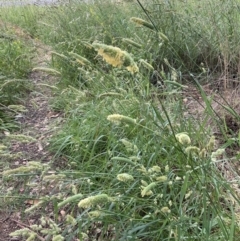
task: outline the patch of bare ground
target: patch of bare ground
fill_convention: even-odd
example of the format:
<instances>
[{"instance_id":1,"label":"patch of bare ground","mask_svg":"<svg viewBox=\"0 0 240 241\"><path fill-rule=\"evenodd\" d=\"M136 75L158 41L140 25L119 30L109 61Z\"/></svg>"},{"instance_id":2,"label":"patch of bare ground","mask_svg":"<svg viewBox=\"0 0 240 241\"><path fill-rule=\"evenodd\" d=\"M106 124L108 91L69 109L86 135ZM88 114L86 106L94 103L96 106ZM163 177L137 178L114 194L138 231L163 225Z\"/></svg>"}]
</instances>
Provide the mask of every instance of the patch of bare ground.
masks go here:
<instances>
[{"instance_id":1,"label":"patch of bare ground","mask_svg":"<svg viewBox=\"0 0 240 241\"><path fill-rule=\"evenodd\" d=\"M20 130L14 133L5 132L5 138L9 135L23 135L32 138L32 140L27 142L23 142L16 139L11 139L10 141L4 140L9 148L9 157L5 160L5 164L1 165L0 172L4 170L8 166L11 168L15 168L27 165L29 161L36 161L42 163L50 163L53 159L53 154L48 151L48 141L53 132L61 121L61 114L51 110L49 103L52 97L52 91L51 87L56 82L56 78L42 72L35 71L30 74L28 79L33 83L33 89L26 100L24 101L24 105L27 111L16 115L16 118L20 126ZM38 217L37 215L29 216L23 215L23 211L34 203L31 202L28 197L32 195L37 197L41 194L50 195L50 188L42 187L42 189L27 188L24 179L19 178L18 181L11 180L5 181L0 179L0 241L21 240L24 239L10 237L9 234L18 229L27 228L35 222L37 223ZM29 40L34 45L36 52L34 59L34 66L39 67L46 67L51 57L51 49L40 42L40 41L33 39L16 26L10 26L14 31L16 36L26 39L27 43ZM14 201L14 197L6 197L10 190L14 190L15 197L23 197ZM32 180L32 182L37 182L40 180L38 174ZM6 23L0 22L1 25ZM51 213L50 209L47 213Z\"/></svg>"},{"instance_id":2,"label":"patch of bare ground","mask_svg":"<svg viewBox=\"0 0 240 241\"><path fill-rule=\"evenodd\" d=\"M199 89L196 86L190 85L186 92L184 94L183 99L185 107L186 107L185 116L190 116L194 118L198 123L205 122L217 140L218 147L220 146L229 138L234 138L238 135L240 128L240 85L234 89L230 88L226 90L218 90L209 85L202 86L204 93L202 96ZM240 150L236 145L231 145L226 148L227 154L231 157L238 153ZM206 97L207 101L203 99Z\"/></svg>"},{"instance_id":3,"label":"patch of bare ground","mask_svg":"<svg viewBox=\"0 0 240 241\"><path fill-rule=\"evenodd\" d=\"M199 89L195 86L190 86L183 98L186 109L185 116L192 116L198 123L203 122L209 127L216 140L216 148L225 147L226 155L221 159L223 160L216 165L220 173L226 180L234 191L237 198L240 198L240 187L239 183L240 173L240 166L239 162L240 146L239 138L240 128L240 82L235 88L231 88L224 90L220 90L212 85L206 85L202 87L208 101L208 105L206 105L206 101L203 99L203 95L201 95ZM226 193L228 201L235 205L235 212L240 221L240 205L232 195ZM228 141L229 145L225 145ZM208 114L210 110L211 114Z\"/></svg>"}]
</instances>

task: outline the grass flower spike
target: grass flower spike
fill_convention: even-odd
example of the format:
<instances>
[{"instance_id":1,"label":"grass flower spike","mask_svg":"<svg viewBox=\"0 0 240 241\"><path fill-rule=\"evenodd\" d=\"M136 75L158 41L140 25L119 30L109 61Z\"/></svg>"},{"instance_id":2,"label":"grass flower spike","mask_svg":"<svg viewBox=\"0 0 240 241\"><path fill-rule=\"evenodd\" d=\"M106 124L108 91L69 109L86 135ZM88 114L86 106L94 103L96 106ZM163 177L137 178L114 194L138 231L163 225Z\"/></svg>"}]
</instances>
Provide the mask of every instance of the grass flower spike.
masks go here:
<instances>
[{"instance_id":1,"label":"grass flower spike","mask_svg":"<svg viewBox=\"0 0 240 241\"><path fill-rule=\"evenodd\" d=\"M22 143L28 143L35 142L36 140L36 139L30 136L25 135L21 134L16 135L12 134L10 134L6 136L8 139L15 140L15 141L17 140L21 142Z\"/></svg>"},{"instance_id":2,"label":"grass flower spike","mask_svg":"<svg viewBox=\"0 0 240 241\"><path fill-rule=\"evenodd\" d=\"M137 43L132 40L127 38L123 38L122 41L137 48L141 48L142 46L142 45Z\"/></svg>"},{"instance_id":3,"label":"grass flower spike","mask_svg":"<svg viewBox=\"0 0 240 241\"><path fill-rule=\"evenodd\" d=\"M82 200L78 203L78 207L81 208L88 208L95 205L100 204L104 204L110 200L110 199L107 194L98 194L100 195L92 196L91 196Z\"/></svg>"},{"instance_id":4,"label":"grass flower spike","mask_svg":"<svg viewBox=\"0 0 240 241\"><path fill-rule=\"evenodd\" d=\"M68 214L66 217L66 221L67 223L73 225L74 227L77 223L76 219L70 215Z\"/></svg>"},{"instance_id":5,"label":"grass flower spike","mask_svg":"<svg viewBox=\"0 0 240 241\"><path fill-rule=\"evenodd\" d=\"M150 71L154 71L154 70L153 66L144 60L142 59L139 60L139 61L141 64L143 66Z\"/></svg>"},{"instance_id":6,"label":"grass flower spike","mask_svg":"<svg viewBox=\"0 0 240 241\"><path fill-rule=\"evenodd\" d=\"M73 52L69 52L69 55L74 58L75 58L78 63L82 65L91 65L91 62L85 58Z\"/></svg>"},{"instance_id":7,"label":"grass flower spike","mask_svg":"<svg viewBox=\"0 0 240 241\"><path fill-rule=\"evenodd\" d=\"M157 33L159 34L159 38L166 42L169 42L169 40L167 36L161 32Z\"/></svg>"},{"instance_id":8,"label":"grass flower spike","mask_svg":"<svg viewBox=\"0 0 240 241\"><path fill-rule=\"evenodd\" d=\"M64 241L64 237L60 235L55 235L52 239L52 241Z\"/></svg>"},{"instance_id":9,"label":"grass flower spike","mask_svg":"<svg viewBox=\"0 0 240 241\"><path fill-rule=\"evenodd\" d=\"M73 196L67 198L61 202L57 204L59 205L57 205L58 207L59 208L60 208L65 205L72 202L77 200L78 199L82 198L83 195L80 193L81 194L77 194Z\"/></svg>"},{"instance_id":10,"label":"grass flower spike","mask_svg":"<svg viewBox=\"0 0 240 241\"><path fill-rule=\"evenodd\" d=\"M163 207L162 209L161 207L161 212L166 213L170 213L172 211L167 207Z\"/></svg>"},{"instance_id":11,"label":"grass flower spike","mask_svg":"<svg viewBox=\"0 0 240 241\"><path fill-rule=\"evenodd\" d=\"M138 25L147 27L148 28L152 30L154 30L154 26L150 23L140 18L132 17L130 20Z\"/></svg>"},{"instance_id":12,"label":"grass flower spike","mask_svg":"<svg viewBox=\"0 0 240 241\"><path fill-rule=\"evenodd\" d=\"M144 187L141 188L143 188L141 192L141 196L144 197L145 196L149 196L153 194L154 193L150 190L152 189L158 184L155 182L150 183L148 186Z\"/></svg>"},{"instance_id":13,"label":"grass flower spike","mask_svg":"<svg viewBox=\"0 0 240 241\"><path fill-rule=\"evenodd\" d=\"M92 218L97 218L101 216L102 212L100 211L92 211L88 212L89 217Z\"/></svg>"},{"instance_id":14,"label":"grass flower spike","mask_svg":"<svg viewBox=\"0 0 240 241\"><path fill-rule=\"evenodd\" d=\"M134 152L132 153L137 153L139 151L137 146L125 139L121 139L120 141L122 142L125 147L127 151L127 152L131 153Z\"/></svg>"},{"instance_id":15,"label":"grass flower spike","mask_svg":"<svg viewBox=\"0 0 240 241\"><path fill-rule=\"evenodd\" d=\"M213 151L211 155L211 160L214 161L216 161L218 157L219 157L224 154L225 150L226 149L221 148L217 149L214 153Z\"/></svg>"},{"instance_id":16,"label":"grass flower spike","mask_svg":"<svg viewBox=\"0 0 240 241\"><path fill-rule=\"evenodd\" d=\"M158 177L155 179L159 182L164 182L168 180L168 177L166 176L161 176L159 177Z\"/></svg>"},{"instance_id":17,"label":"grass flower spike","mask_svg":"<svg viewBox=\"0 0 240 241\"><path fill-rule=\"evenodd\" d=\"M105 61L115 67L123 67L127 68L128 71L132 73L136 73L139 72L138 66L136 64L130 54L125 51L121 50L120 48L103 44L97 43L93 43L92 46L93 46L95 50L97 50L99 55L102 56Z\"/></svg>"},{"instance_id":18,"label":"grass flower spike","mask_svg":"<svg viewBox=\"0 0 240 241\"><path fill-rule=\"evenodd\" d=\"M191 140L189 136L185 133L178 133L177 135L176 133L176 138L179 142L180 143L183 145L187 145L191 144Z\"/></svg>"},{"instance_id":19,"label":"grass flower spike","mask_svg":"<svg viewBox=\"0 0 240 241\"><path fill-rule=\"evenodd\" d=\"M62 74L60 72L56 70L51 68L41 67L35 67L37 68L33 68L32 71L40 71L48 73L54 75L60 76Z\"/></svg>"},{"instance_id":20,"label":"grass flower spike","mask_svg":"<svg viewBox=\"0 0 240 241\"><path fill-rule=\"evenodd\" d=\"M190 146L186 148L185 151L188 155L193 154L197 154L197 156L200 152L200 149L198 147L194 146Z\"/></svg>"},{"instance_id":21,"label":"grass flower spike","mask_svg":"<svg viewBox=\"0 0 240 241\"><path fill-rule=\"evenodd\" d=\"M113 115L109 115L107 118L107 120L108 120L118 125L119 125L123 122L127 123L128 124L136 124L136 119L134 119L130 117L118 114L111 114Z\"/></svg>"},{"instance_id":22,"label":"grass flower spike","mask_svg":"<svg viewBox=\"0 0 240 241\"><path fill-rule=\"evenodd\" d=\"M4 176L7 176L20 173L27 173L36 172L44 170L44 166L40 163L39 163L32 161L27 164L27 166L21 166L17 168L13 169L6 170L2 172L3 177Z\"/></svg>"},{"instance_id":23,"label":"grass flower spike","mask_svg":"<svg viewBox=\"0 0 240 241\"><path fill-rule=\"evenodd\" d=\"M208 151L212 151L214 149L215 143L215 138L216 137L212 136L209 141L206 147L206 148Z\"/></svg>"},{"instance_id":24,"label":"grass flower spike","mask_svg":"<svg viewBox=\"0 0 240 241\"><path fill-rule=\"evenodd\" d=\"M133 176L127 173L120 173L122 174L118 174L117 177L118 180L124 182L133 181L134 180Z\"/></svg>"},{"instance_id":25,"label":"grass flower spike","mask_svg":"<svg viewBox=\"0 0 240 241\"><path fill-rule=\"evenodd\" d=\"M148 169L149 174L150 173L156 173L161 172L161 168L158 166L154 166Z\"/></svg>"}]
</instances>

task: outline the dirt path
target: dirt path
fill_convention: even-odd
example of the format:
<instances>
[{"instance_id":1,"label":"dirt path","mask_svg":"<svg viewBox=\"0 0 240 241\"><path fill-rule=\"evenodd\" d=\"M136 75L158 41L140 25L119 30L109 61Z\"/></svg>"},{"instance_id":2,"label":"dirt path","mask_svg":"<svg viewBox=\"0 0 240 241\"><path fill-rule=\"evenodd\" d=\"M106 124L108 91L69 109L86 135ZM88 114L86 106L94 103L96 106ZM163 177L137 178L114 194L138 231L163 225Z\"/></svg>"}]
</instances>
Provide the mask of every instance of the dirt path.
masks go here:
<instances>
[{"instance_id":1,"label":"dirt path","mask_svg":"<svg viewBox=\"0 0 240 241\"><path fill-rule=\"evenodd\" d=\"M9 149L9 157L5 159L5 164L0 167L0 173L8 166L11 168L15 168L27 165L29 161L34 161L43 163L47 163L51 162L53 158L52 154L48 150L48 141L61 119L60 114L52 111L49 105L52 98L52 87L56 81L56 78L42 72L34 71L29 75L29 79L33 84L33 89L26 100L24 105L26 109L26 112L17 114L16 117L20 125L20 131L13 133L4 132L5 136L3 142ZM17 240L22 240L9 237L9 233L13 232L14 230L29 226L34 220L27 217L23 217L22 212L29 206L29 202L22 200L20 210L19 208L19 204L11 200L11 205L9 207L9 200L4 198L8 194L13 192L15 196L22 196L27 195L25 184L21 180L20 183L12 181L5 182L0 179L0 241ZM51 57L50 48L38 41L25 36L28 41L32 41L36 49L36 55L33 60L36 67L46 67ZM26 142L12 138L8 139L10 135L23 135L29 137L31 141ZM22 30L14 27L17 36L22 37L24 34Z\"/></svg>"}]
</instances>

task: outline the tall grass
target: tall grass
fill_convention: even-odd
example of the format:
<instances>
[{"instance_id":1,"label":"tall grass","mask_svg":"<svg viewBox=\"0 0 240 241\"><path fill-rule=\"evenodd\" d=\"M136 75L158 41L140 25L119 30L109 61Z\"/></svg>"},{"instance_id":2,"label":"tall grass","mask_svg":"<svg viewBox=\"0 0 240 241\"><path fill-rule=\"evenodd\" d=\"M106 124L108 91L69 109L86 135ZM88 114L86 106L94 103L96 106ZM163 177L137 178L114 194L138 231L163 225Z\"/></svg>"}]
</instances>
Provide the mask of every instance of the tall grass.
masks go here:
<instances>
[{"instance_id":1,"label":"tall grass","mask_svg":"<svg viewBox=\"0 0 240 241\"><path fill-rule=\"evenodd\" d=\"M222 73L225 79L234 78L238 75L239 57L239 19L238 15L239 3L235 0L220 2L205 0L198 3L192 0L184 1L163 1L153 0L151 1L139 1L144 9L141 8L137 1L133 1L129 3L124 1L120 4L112 4L108 1L96 1L95 4L88 4L80 3L47 7L39 7L31 6L2 10L3 17L9 21L16 23L25 28L34 36L39 36L49 43L51 42L55 44L56 49L62 52L73 50L88 57L89 52L80 44L84 41L98 41L110 44L121 45L122 38L130 38L140 44L141 44L143 52L132 49L135 53L143 54L142 58L148 59L159 71L163 68L168 72L170 67L165 64L164 59L168 59L171 66L181 71L183 79L188 79L188 72L198 75L202 75L203 69L210 73L214 77L218 77L218 73ZM151 33L144 28L140 28L135 26L128 21L132 17L138 17L143 18L152 23L156 29ZM167 37L167 41L155 33L156 30ZM226 89L228 83L224 83Z\"/></svg>"},{"instance_id":2,"label":"tall grass","mask_svg":"<svg viewBox=\"0 0 240 241\"><path fill-rule=\"evenodd\" d=\"M39 37L56 48L52 53L52 67L61 73L57 97L52 105L55 109L63 111L66 117L63 123L51 141L51 147L55 154L56 173L48 172L50 166L30 164L24 169L24 173L40 172L42 184L54 186L54 194L50 197L38 197L39 201L25 212L37 212L38 208L52 202L54 218L44 221L47 214L42 211L39 224L28 230L19 230L11 235L60 240L70 240L74 238L87 240L235 240L239 233L237 208L239 204L231 185L220 173L219 166L229 160L222 146L218 146L206 119L215 117L208 98L202 93L207 108L205 119L197 120L190 115L186 116L182 98L183 89L187 89L187 79L191 77L199 81L211 81L210 77L220 73L226 75L226 63L228 74L238 66L238 55L230 50L238 47L238 21L235 9L229 8L233 12L227 16L223 8L238 5L235 1L224 1L223 5L205 0L200 2L200 6L194 1L156 1L146 2L141 6L141 1L114 5L106 1L93 4L70 4L66 6L60 5L53 8L46 8L47 18L36 23ZM22 169L3 171L4 178L16 178ZM155 86L151 84L151 78L156 74L159 79ZM225 38L230 28L234 38ZM233 63L226 58L226 54L234 57ZM58 162L60 157L65 161L62 167ZM231 46L231 48L223 48L223 43Z\"/></svg>"},{"instance_id":3,"label":"tall grass","mask_svg":"<svg viewBox=\"0 0 240 241\"><path fill-rule=\"evenodd\" d=\"M29 83L26 79L30 71L32 66L31 59L33 56L31 44L29 41L28 45L23 38L19 36L16 29L11 25L5 22L1 22L0 29L1 29L0 44L0 84L0 129L7 129L14 126L10 117L12 117L17 114L13 109L8 106L15 104L21 104L21 97L31 88Z\"/></svg>"}]
</instances>

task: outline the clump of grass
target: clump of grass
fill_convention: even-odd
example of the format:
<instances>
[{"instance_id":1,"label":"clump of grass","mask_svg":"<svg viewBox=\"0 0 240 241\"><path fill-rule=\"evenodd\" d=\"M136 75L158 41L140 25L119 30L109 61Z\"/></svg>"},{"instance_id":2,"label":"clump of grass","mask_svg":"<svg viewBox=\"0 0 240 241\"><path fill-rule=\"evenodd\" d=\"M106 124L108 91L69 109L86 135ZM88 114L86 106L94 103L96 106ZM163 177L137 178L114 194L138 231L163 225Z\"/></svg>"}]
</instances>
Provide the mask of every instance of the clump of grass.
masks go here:
<instances>
[{"instance_id":1,"label":"clump of grass","mask_svg":"<svg viewBox=\"0 0 240 241\"><path fill-rule=\"evenodd\" d=\"M199 16L194 15L195 4L187 6L173 2L165 2L160 4L141 6L148 19L134 17L132 20L143 28L132 31L135 27L134 23L125 24L132 16L124 7L117 15L115 24L109 25L111 18L107 19L101 10L105 7L112 10L116 5L70 5L62 11L52 10L51 20L48 29L52 34L50 41L55 44L57 39L56 51L53 55L54 68L61 71L62 78L58 90L60 94L55 103L55 107L65 112L66 120L52 139L51 146L56 158L63 156L65 161L64 170L58 169L58 174L50 175L42 168L29 165L35 171L41 172L42 181L56 184L57 193L49 201L53 202L55 216L63 209L67 212L66 218L61 224L65 231L60 230L57 221L49 221L50 229L45 229L45 223L27 235L38 235L42 238L63 239L79 238L110 240L178 240L182 239L201 240L234 240L239 233L237 208L229 200L238 201L235 194L228 182L221 175L218 169L218 165L228 160L224 148L215 148L215 140L205 122L198 124L193 118L185 116L180 90L187 87L181 83L183 73L194 73L188 76L202 76L200 60L207 68L214 65L216 56L220 53L217 42L210 42L210 37L214 32L213 28L207 31L203 19L200 25L198 21L204 16L207 5L197 11ZM160 90L149 84L149 78L156 70L165 86ZM4 170L4 175L14 175L20 171L28 172L28 168L22 169ZM132 39L141 44L141 48L130 48L139 46L128 40L121 44L123 38ZM128 52L132 53L144 69L138 69L135 62ZM79 34L79 23L89 19L83 30ZM97 58L94 49L106 60L107 64ZM227 22L219 20L214 26L219 26ZM221 16L213 10L209 16ZM12 236L24 235L20 231ZM54 25L54 20L58 20L58 26ZM119 67L130 67L127 71ZM205 39L198 39L202 33ZM33 208L47 203L43 202ZM193 16L198 19L192 22ZM214 118L213 112L208 113ZM207 99L203 96L208 107ZM99 235L98 228L102 230Z\"/></svg>"},{"instance_id":2,"label":"clump of grass","mask_svg":"<svg viewBox=\"0 0 240 241\"><path fill-rule=\"evenodd\" d=\"M10 77L11 78L25 78L28 74L30 71L32 65L31 62L31 50L26 44L26 43L17 37L14 37L14 39L10 41L8 39L4 38L0 38L2 49L0 53L1 62L0 65L1 70L0 73L1 75Z\"/></svg>"},{"instance_id":3,"label":"clump of grass","mask_svg":"<svg viewBox=\"0 0 240 241\"><path fill-rule=\"evenodd\" d=\"M31 58L33 57L32 50L30 43L27 43L23 36L17 36L17 30L9 23L5 28L2 22L1 27L0 46L1 44L0 59L0 104L0 129L8 130L17 126L12 118L18 111L13 109L11 105L21 104L21 98L28 92L31 87L30 83L26 79L32 67Z\"/></svg>"}]
</instances>

